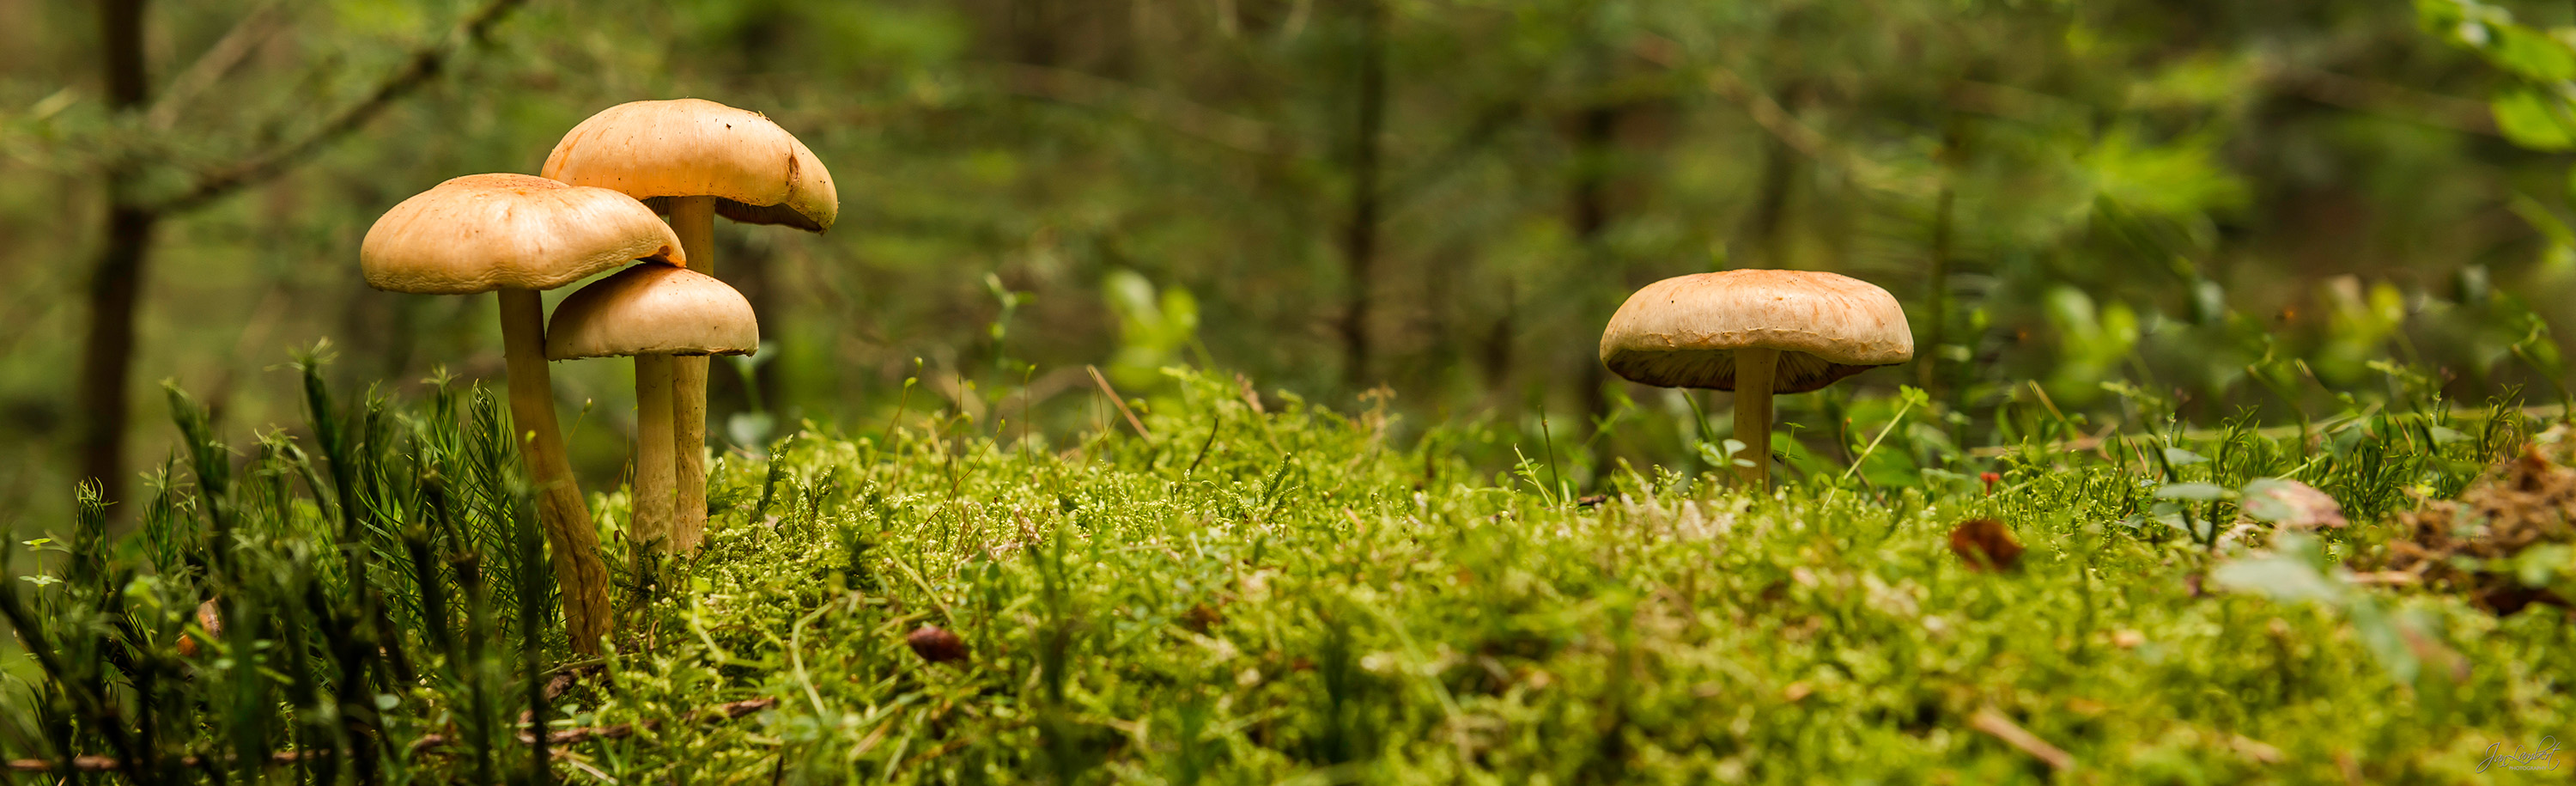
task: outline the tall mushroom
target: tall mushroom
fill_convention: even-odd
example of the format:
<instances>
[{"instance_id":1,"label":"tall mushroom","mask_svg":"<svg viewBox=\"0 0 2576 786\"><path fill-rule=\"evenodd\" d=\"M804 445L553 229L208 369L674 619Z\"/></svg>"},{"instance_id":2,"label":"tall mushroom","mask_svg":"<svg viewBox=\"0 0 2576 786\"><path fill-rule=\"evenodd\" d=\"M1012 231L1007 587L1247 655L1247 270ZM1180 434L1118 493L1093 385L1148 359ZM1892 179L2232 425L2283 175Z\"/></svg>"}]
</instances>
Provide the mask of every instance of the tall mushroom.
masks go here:
<instances>
[{"instance_id":1,"label":"tall mushroom","mask_svg":"<svg viewBox=\"0 0 2576 786\"><path fill-rule=\"evenodd\" d=\"M1772 394L1814 391L1872 367L1902 363L1913 358L1913 340L1902 308L1888 292L1872 284L1833 273L1771 270L1735 270L1675 277L1651 284L1632 295L1611 318L1600 343L1600 359L1610 370L1627 379L1649 385L1735 391L1734 432L1752 454L1740 474L1748 485L1768 482Z\"/></svg>"},{"instance_id":2,"label":"tall mushroom","mask_svg":"<svg viewBox=\"0 0 2576 786\"><path fill-rule=\"evenodd\" d=\"M681 358L754 353L759 341L756 319L747 300L739 292L710 276L670 265L639 264L595 282L566 297L558 306L547 336L546 357L555 360L632 355L635 363L638 425L633 494L633 536L645 544L673 538L676 472L674 452L686 444L679 441L673 419L673 365Z\"/></svg>"},{"instance_id":3,"label":"tall mushroom","mask_svg":"<svg viewBox=\"0 0 2576 786\"><path fill-rule=\"evenodd\" d=\"M720 214L741 223L782 225L819 233L829 230L837 216L837 193L829 172L804 144L761 114L698 99L629 102L603 110L572 129L549 154L542 174L572 184L610 188L642 200L670 216L695 271L713 274L712 216ZM708 365L705 357L680 357L673 363L675 421L678 428L677 480L679 496L670 546L692 550L702 537L705 515L705 389Z\"/></svg>"},{"instance_id":4,"label":"tall mushroom","mask_svg":"<svg viewBox=\"0 0 2576 786\"><path fill-rule=\"evenodd\" d=\"M498 293L510 401L524 459L539 488L538 510L551 546L570 639L578 652L594 653L610 622L608 576L598 548L595 529L567 459L544 355L544 319L539 291L559 287L639 258L681 263L686 257L675 233L635 199L611 190L570 186L550 179L514 174L483 174L454 178L400 203L377 220L362 241L361 262L367 283L376 289L419 294Z\"/></svg>"}]
</instances>

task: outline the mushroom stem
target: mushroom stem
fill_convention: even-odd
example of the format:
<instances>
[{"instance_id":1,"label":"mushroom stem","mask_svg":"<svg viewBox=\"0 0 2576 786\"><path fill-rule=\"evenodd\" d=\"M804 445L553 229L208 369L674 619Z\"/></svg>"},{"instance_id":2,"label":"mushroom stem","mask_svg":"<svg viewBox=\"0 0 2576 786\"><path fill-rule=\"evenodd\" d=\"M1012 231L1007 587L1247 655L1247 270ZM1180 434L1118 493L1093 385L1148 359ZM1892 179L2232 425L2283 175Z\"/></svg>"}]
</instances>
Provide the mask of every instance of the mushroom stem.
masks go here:
<instances>
[{"instance_id":1,"label":"mushroom stem","mask_svg":"<svg viewBox=\"0 0 2576 786\"><path fill-rule=\"evenodd\" d=\"M540 295L536 290L505 288L498 290L512 419L520 435L522 456L538 488L538 513L553 553L553 566L562 595L566 627L576 652L596 655L599 641L607 632L610 621L607 571L601 559L595 528L569 464L556 413L550 377L544 354L544 320Z\"/></svg>"},{"instance_id":2,"label":"mushroom stem","mask_svg":"<svg viewBox=\"0 0 2576 786\"><path fill-rule=\"evenodd\" d=\"M1739 465L1738 470L1744 485L1758 489L1767 485L1772 454L1770 446L1774 379L1779 353L1776 349L1747 348L1735 350L1734 365L1734 437L1747 446L1737 457L1751 462L1749 466Z\"/></svg>"},{"instance_id":3,"label":"mushroom stem","mask_svg":"<svg viewBox=\"0 0 2576 786\"><path fill-rule=\"evenodd\" d=\"M674 357L662 354L641 354L634 356L638 425L633 487L633 536L636 541L665 552L671 548L674 505L675 462L673 456L676 444L672 410Z\"/></svg>"},{"instance_id":4,"label":"mushroom stem","mask_svg":"<svg viewBox=\"0 0 2576 786\"><path fill-rule=\"evenodd\" d=\"M711 357L700 355L673 357L671 410L676 429L675 497L670 547L680 552L693 552L702 541L706 516L706 391ZM715 200L711 196L674 197L670 207L671 225L681 241L690 269L713 276L716 255L712 235Z\"/></svg>"}]
</instances>

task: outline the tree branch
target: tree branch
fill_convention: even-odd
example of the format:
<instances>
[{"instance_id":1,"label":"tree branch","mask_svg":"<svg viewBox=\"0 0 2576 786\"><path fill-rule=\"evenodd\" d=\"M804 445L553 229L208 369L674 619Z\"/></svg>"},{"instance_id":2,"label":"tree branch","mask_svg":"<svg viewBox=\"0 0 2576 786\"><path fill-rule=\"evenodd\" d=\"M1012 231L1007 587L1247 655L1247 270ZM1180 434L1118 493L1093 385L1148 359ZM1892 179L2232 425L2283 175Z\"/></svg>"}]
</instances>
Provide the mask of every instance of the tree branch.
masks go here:
<instances>
[{"instance_id":1,"label":"tree branch","mask_svg":"<svg viewBox=\"0 0 2576 786\"><path fill-rule=\"evenodd\" d=\"M1260 155L1285 155L1290 147L1268 124L1151 89L1072 70L1016 63L1000 63L992 70L996 82L1007 94L1088 108L1122 111L1132 116L1223 147Z\"/></svg>"},{"instance_id":2,"label":"tree branch","mask_svg":"<svg viewBox=\"0 0 2576 786\"><path fill-rule=\"evenodd\" d=\"M448 36L416 48L403 66L388 74L364 99L331 114L328 120L304 136L249 156L230 165L216 168L176 195L147 206L150 211L167 214L188 211L239 190L277 176L383 112L396 101L432 81L461 46L484 38L490 29L526 0L490 0L463 20Z\"/></svg>"},{"instance_id":3,"label":"tree branch","mask_svg":"<svg viewBox=\"0 0 2576 786\"><path fill-rule=\"evenodd\" d=\"M1806 157L1841 170L1857 184L1889 191L1930 195L1936 188L1929 178L1905 175L1886 165L1849 150L1809 126L1771 96L1748 83L1732 70L1714 63L1684 63L1676 45L1655 35L1642 36L1632 51L1641 58L1675 72L1698 70L1709 92L1740 107L1756 125L1790 149Z\"/></svg>"},{"instance_id":4,"label":"tree branch","mask_svg":"<svg viewBox=\"0 0 2576 786\"><path fill-rule=\"evenodd\" d=\"M284 15L276 2L266 2L254 8L167 85L146 113L146 125L157 132L167 130L174 124L180 111L199 93L211 86L265 42L283 25Z\"/></svg>"}]
</instances>

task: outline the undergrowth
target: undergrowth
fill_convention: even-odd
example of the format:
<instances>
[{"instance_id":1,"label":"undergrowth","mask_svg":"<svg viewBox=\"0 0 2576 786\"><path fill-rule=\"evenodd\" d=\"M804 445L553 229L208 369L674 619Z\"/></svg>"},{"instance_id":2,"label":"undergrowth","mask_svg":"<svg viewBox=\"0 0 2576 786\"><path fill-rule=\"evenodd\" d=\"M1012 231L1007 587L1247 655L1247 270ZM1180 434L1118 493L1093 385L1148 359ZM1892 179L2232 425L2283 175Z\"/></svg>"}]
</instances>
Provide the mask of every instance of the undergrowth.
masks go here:
<instances>
[{"instance_id":1,"label":"undergrowth","mask_svg":"<svg viewBox=\"0 0 2576 786\"><path fill-rule=\"evenodd\" d=\"M1615 466L1585 495L1539 460L1491 475L1462 460L1460 447L1505 439L1478 426L1438 426L1404 440L1382 410L1347 415L1185 371L1167 393L1067 446L988 438L962 415L850 436L812 428L716 465L706 548L676 560L621 550L620 633L605 659L567 662L535 540L489 396L450 388L417 412L372 399L342 411L313 384L319 451L274 433L238 469L202 425L135 536L107 537L96 505L42 569L1 583L0 607L42 664L6 689L0 750L76 777L78 755L113 757L127 780L500 781L1347 783L1856 782L2474 782L2492 745L2511 750L2571 729L2569 617L2547 604L2500 616L2465 594L2355 581L2401 532L2391 517L2428 499L2456 495L2541 426L2513 408L2356 416L2280 434L2241 421L2211 433L2126 431L2082 447L2031 441L1986 460L1993 477L1924 468L1907 485L1814 471L1759 495L1667 469ZM2292 533L2239 515L2259 478L2294 479L2333 495L2353 525ZM2012 571L1978 571L1950 551L1945 535L1967 518L1997 519L2028 548ZM909 644L925 625L955 634L964 654ZM225 629L211 637L192 609L211 598ZM2534 584L2565 588L2572 572L2540 564ZM623 498L600 496L602 522L623 520ZM560 740L525 733L523 712Z\"/></svg>"}]
</instances>

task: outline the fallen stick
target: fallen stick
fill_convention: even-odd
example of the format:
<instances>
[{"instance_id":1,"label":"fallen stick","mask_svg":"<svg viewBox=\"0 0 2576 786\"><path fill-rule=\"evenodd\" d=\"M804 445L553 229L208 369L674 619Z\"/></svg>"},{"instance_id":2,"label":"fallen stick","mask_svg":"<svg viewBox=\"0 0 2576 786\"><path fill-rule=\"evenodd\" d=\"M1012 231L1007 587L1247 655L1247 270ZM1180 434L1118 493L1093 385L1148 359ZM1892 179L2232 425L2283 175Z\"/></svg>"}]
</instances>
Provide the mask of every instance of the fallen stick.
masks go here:
<instances>
[{"instance_id":1,"label":"fallen stick","mask_svg":"<svg viewBox=\"0 0 2576 786\"><path fill-rule=\"evenodd\" d=\"M1971 727L1994 737L2008 745L2041 760L2056 770L2069 770L2076 765L2070 754L2027 731L1993 709L1982 709L1971 718Z\"/></svg>"},{"instance_id":2,"label":"fallen stick","mask_svg":"<svg viewBox=\"0 0 2576 786\"><path fill-rule=\"evenodd\" d=\"M114 772L122 769L122 763L114 757L91 755L75 756L71 762L71 770L78 772ZM57 761L40 759L17 759L7 761L2 770L21 772L49 772L57 769ZM271 754L269 765L282 765L326 757L330 751L283 751ZM178 764L183 767L195 768L211 766L212 759L192 755L178 758Z\"/></svg>"},{"instance_id":3,"label":"fallen stick","mask_svg":"<svg viewBox=\"0 0 2576 786\"><path fill-rule=\"evenodd\" d=\"M547 738L549 745L564 745L599 739L620 739L632 736L641 730L658 729L664 719L650 719L637 723L626 723L604 726L578 727L550 733ZM776 705L777 699L764 697L718 705L691 715L696 719L707 722L733 720ZM409 748L415 754L449 755L457 740L445 735L431 734L414 741ZM77 772L111 772L121 770L121 762L113 757L84 755L72 758L70 768ZM274 766L324 758L332 754L331 750L278 751L270 755L268 764ZM50 772L59 769L58 761L39 759L8 760L3 770L19 772ZM186 756L176 760L181 767L198 768L211 766L217 758ZM534 744L534 735L523 731L514 736L523 744Z\"/></svg>"},{"instance_id":4,"label":"fallen stick","mask_svg":"<svg viewBox=\"0 0 2576 786\"><path fill-rule=\"evenodd\" d=\"M1149 442L1153 442L1153 437L1109 382L1095 366L1087 365L1086 367L1091 377L1114 404L1137 434Z\"/></svg>"}]
</instances>

